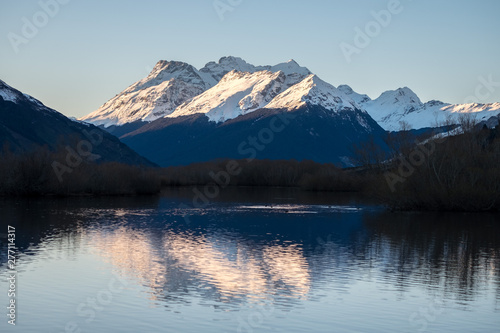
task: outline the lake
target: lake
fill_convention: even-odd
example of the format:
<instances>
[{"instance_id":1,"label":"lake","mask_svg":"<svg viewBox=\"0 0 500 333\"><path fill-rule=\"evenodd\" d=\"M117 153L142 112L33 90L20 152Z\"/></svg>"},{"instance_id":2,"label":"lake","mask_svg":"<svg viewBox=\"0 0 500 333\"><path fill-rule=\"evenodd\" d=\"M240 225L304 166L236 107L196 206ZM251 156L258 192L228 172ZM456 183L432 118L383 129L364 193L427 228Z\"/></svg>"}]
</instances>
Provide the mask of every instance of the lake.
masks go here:
<instances>
[{"instance_id":1,"label":"lake","mask_svg":"<svg viewBox=\"0 0 500 333\"><path fill-rule=\"evenodd\" d=\"M500 332L500 215L490 214L438 213L393 213L353 194L309 193L291 189L227 189L208 202L193 204L194 192L188 188L164 190L161 196L145 197L90 197L23 199L0 199L0 239L2 250L0 290L3 312L0 327L1 332L358 332ZM12 272L8 266L9 225L15 227L15 297L8 296ZM16 326L8 325L9 301L15 299Z\"/></svg>"}]
</instances>

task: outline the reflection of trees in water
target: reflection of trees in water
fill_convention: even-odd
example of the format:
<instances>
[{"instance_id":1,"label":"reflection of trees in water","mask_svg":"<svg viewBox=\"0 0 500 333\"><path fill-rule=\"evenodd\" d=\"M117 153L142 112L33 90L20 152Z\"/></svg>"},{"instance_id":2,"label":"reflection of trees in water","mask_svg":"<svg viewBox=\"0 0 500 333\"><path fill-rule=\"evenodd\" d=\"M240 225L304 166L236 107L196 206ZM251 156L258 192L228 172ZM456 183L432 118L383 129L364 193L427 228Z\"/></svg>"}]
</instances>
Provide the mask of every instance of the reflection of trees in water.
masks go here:
<instances>
[{"instance_id":1,"label":"reflection of trees in water","mask_svg":"<svg viewBox=\"0 0 500 333\"><path fill-rule=\"evenodd\" d=\"M378 215L365 217L365 224L370 231L370 237L365 245L367 259L381 263L387 267L384 274L397 276L398 287L404 290L414 283L425 285L429 291L443 288L446 297L454 297L462 301L470 301L482 292L486 292L490 283L495 286L498 299L500 287L500 226L498 222L498 216L483 214L441 214L419 213L408 214L396 213L385 213Z\"/></svg>"},{"instance_id":2,"label":"reflection of trees in water","mask_svg":"<svg viewBox=\"0 0 500 333\"><path fill-rule=\"evenodd\" d=\"M306 218L302 215L249 213L226 215L217 212L193 217L191 225L186 225L181 217L157 211L158 199L122 198L85 200L23 202L23 207L1 205L3 216L16 223L23 232L18 234L20 251L29 254L49 256L63 253L76 256L82 248L90 246L128 277L147 287L152 300L178 304L190 303L194 296L200 296L201 301L211 305L268 300L289 306L300 298L311 297L313 289L332 288L347 292L355 279L362 279L395 285L401 293L407 292L412 286L425 287L430 295L467 302L487 292L496 292L496 299L500 304L500 227L497 216L481 214L458 214L378 213L374 212L325 214Z\"/></svg>"},{"instance_id":3,"label":"reflection of trees in water","mask_svg":"<svg viewBox=\"0 0 500 333\"><path fill-rule=\"evenodd\" d=\"M159 199L153 196L137 197L86 197L64 198L53 197L31 198L10 198L0 197L0 233L6 232L8 224L14 226L19 231L16 235L16 245L22 251L31 246L36 246L46 237L53 237L56 233L66 234L74 232L79 228L86 228L90 219L88 212L116 211L122 208L127 210L136 209L143 211L147 209L156 209ZM0 242L4 241L0 237Z\"/></svg>"},{"instance_id":4,"label":"reflection of trees in water","mask_svg":"<svg viewBox=\"0 0 500 333\"><path fill-rule=\"evenodd\" d=\"M0 233L7 230L8 225L15 226L16 230L16 253L22 256L18 261L25 263L40 257L46 260L53 260L66 259L75 257L81 245L82 220L71 214L67 214L64 210L67 206L68 200L26 199L16 199L0 198ZM0 237L0 268L7 264L7 238ZM22 271L22 265L17 268Z\"/></svg>"}]
</instances>

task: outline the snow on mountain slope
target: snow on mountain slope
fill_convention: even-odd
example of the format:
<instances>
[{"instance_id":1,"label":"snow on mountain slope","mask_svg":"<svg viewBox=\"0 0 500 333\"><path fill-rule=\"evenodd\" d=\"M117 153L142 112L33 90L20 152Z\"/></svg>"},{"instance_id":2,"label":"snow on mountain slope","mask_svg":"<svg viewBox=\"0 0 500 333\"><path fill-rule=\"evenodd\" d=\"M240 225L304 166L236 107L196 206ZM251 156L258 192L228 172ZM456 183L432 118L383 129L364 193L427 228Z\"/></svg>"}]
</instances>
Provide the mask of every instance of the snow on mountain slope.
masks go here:
<instances>
[{"instance_id":1,"label":"snow on mountain slope","mask_svg":"<svg viewBox=\"0 0 500 333\"><path fill-rule=\"evenodd\" d=\"M41 102L35 98L27 94L23 93L12 87L0 79L0 96L3 100L15 103L26 102L32 103L33 107L43 112L53 112L60 113L47 107Z\"/></svg>"},{"instance_id":2,"label":"snow on mountain slope","mask_svg":"<svg viewBox=\"0 0 500 333\"><path fill-rule=\"evenodd\" d=\"M269 109L284 109L293 110L301 108L307 104L312 105L318 105L332 111L361 109L354 101L342 92L313 74L309 75L298 83L291 86L287 86L287 76L281 71L274 73L267 70L253 73L241 72L234 70L224 76L216 86L180 106L172 114L165 116L171 118L199 113L204 113L211 121L222 122L262 108Z\"/></svg>"},{"instance_id":3,"label":"snow on mountain slope","mask_svg":"<svg viewBox=\"0 0 500 333\"><path fill-rule=\"evenodd\" d=\"M442 125L448 122L455 123L459 123L461 116L466 114L469 115L478 122L484 121L488 121L491 117L500 115L500 103L482 104L460 104L456 105L450 104L446 104L441 102L438 104L430 105L424 104L424 106L414 112L404 115L396 124L394 121L385 123L380 123L382 127L386 127L387 130L396 130L400 129L400 125L399 121L406 121L412 128L417 129L427 127L434 127Z\"/></svg>"},{"instance_id":4,"label":"snow on mountain slope","mask_svg":"<svg viewBox=\"0 0 500 333\"><path fill-rule=\"evenodd\" d=\"M264 107L268 109L283 109L294 110L302 107L308 104L315 105L319 105L331 111L339 111L343 109L359 109L360 107L350 98L338 89L322 80L318 76L311 74L299 83L289 88L274 98L270 103Z\"/></svg>"},{"instance_id":5,"label":"snow on mountain slope","mask_svg":"<svg viewBox=\"0 0 500 333\"><path fill-rule=\"evenodd\" d=\"M204 73L210 76L218 82L228 73L234 70L242 72L248 72L252 73L258 71L255 66L248 63L244 60L238 57L229 56L227 57L222 57L218 63L212 61L208 63L202 68L201 67L200 72Z\"/></svg>"},{"instance_id":6,"label":"snow on mountain slope","mask_svg":"<svg viewBox=\"0 0 500 333\"><path fill-rule=\"evenodd\" d=\"M19 97L20 97L13 88L8 85L3 81L0 80L0 97L5 101L16 102Z\"/></svg>"},{"instance_id":7,"label":"snow on mountain slope","mask_svg":"<svg viewBox=\"0 0 500 333\"><path fill-rule=\"evenodd\" d=\"M297 62L292 59L286 62L271 66L268 65L264 66L255 66L238 57L228 56L230 57L222 57L218 63L212 62L207 63L200 71L201 72L211 76L218 81L226 74L233 70L252 73L265 70L273 72L282 71L285 75L290 76L289 83L290 85L298 82L311 73L307 68L300 66ZM291 79L295 77L295 81Z\"/></svg>"},{"instance_id":8,"label":"snow on mountain slope","mask_svg":"<svg viewBox=\"0 0 500 333\"><path fill-rule=\"evenodd\" d=\"M287 77L282 71L275 73L268 71L261 71L252 73L233 70L225 75L217 85L198 96L180 106L171 114L165 117L175 117L189 115L199 113L204 113L211 121L220 122L225 121L261 108L270 102L279 93L286 89L285 81Z\"/></svg>"},{"instance_id":9,"label":"snow on mountain slope","mask_svg":"<svg viewBox=\"0 0 500 333\"><path fill-rule=\"evenodd\" d=\"M209 62L199 70L186 63L174 61L159 61L147 77L135 83L111 99L94 112L79 119L80 120L107 127L114 125L123 125L139 121L149 122L163 117L198 113L205 113L211 120L220 121L230 119L265 106L276 95L302 82L301 89L308 83L302 80L313 74L293 60L271 66L255 66L238 57L222 57L218 62ZM326 100L316 99L315 102L327 104L334 109L331 97L334 96L344 101L352 101L362 110L366 110L385 130L399 130L401 122L406 121L412 128L433 127L439 122L450 120L456 123L460 114L467 113L475 114L478 121L484 121L500 113L499 104L475 104L453 105L436 101L431 101L424 104L415 93L406 87L384 92L377 98L373 100L366 95L357 93L348 85L340 85L330 97L322 96ZM250 81L242 85L240 81L236 80L234 91L227 82L217 88L225 92L215 90L199 99L192 100L208 90L216 86L223 77L234 70L245 74L241 76ZM273 84L273 89L268 88L269 73L260 86L254 81L259 75L251 78L246 74L265 72L272 73L281 73ZM0 91L0 96L11 101L19 98ZM324 82L315 77L309 80L317 82L317 87L324 86ZM314 99L321 95L316 96L305 94L301 99ZM208 101L212 93L216 100ZM299 103L292 98L287 103ZM283 104L284 100L271 105ZM327 90L332 91L333 86L329 86ZM302 94L294 89L294 94ZM251 85L253 90L247 91ZM231 98L227 102L223 98Z\"/></svg>"},{"instance_id":10,"label":"snow on mountain slope","mask_svg":"<svg viewBox=\"0 0 500 333\"><path fill-rule=\"evenodd\" d=\"M259 159L309 159L324 163L328 162L346 166L352 165L352 145L372 140L385 149L386 145L382 139L387 134L366 112L360 109L356 103L342 92L314 75L310 75L292 87L286 88L286 77L283 72L273 73L269 71L262 71L254 73L232 71L225 75L217 85L179 107L173 114L157 120L121 137L124 142L134 149L162 166L181 165L221 158L233 158L240 159L253 151L247 143L248 137L265 129L269 130L269 125L277 115L291 113L287 127L266 144L266 149L255 153Z\"/></svg>"},{"instance_id":11,"label":"snow on mountain slope","mask_svg":"<svg viewBox=\"0 0 500 333\"><path fill-rule=\"evenodd\" d=\"M20 101L24 101L27 100L36 104L39 106L44 106L40 101L27 94L25 94L12 87L6 83L4 81L0 80L0 96L4 101L8 101L16 103Z\"/></svg>"},{"instance_id":12,"label":"snow on mountain slope","mask_svg":"<svg viewBox=\"0 0 500 333\"><path fill-rule=\"evenodd\" d=\"M98 125L108 127L112 125L120 125L136 121L151 121L157 119L173 112L177 106L208 89L217 83L211 76L200 72L190 65L182 62L170 61L159 61L147 77L135 83L111 99L94 112L79 119Z\"/></svg>"},{"instance_id":13,"label":"snow on mountain slope","mask_svg":"<svg viewBox=\"0 0 500 333\"><path fill-rule=\"evenodd\" d=\"M440 126L447 122L458 123L460 115L465 114L470 114L478 121L485 121L492 117L500 114L500 103L488 104L451 104L433 100L423 104L419 98L412 90L406 87L384 92L377 99L372 100L366 95L362 95L352 90L349 86L342 85L337 88L342 91L371 115L385 130L394 131L400 130L402 122L409 124L414 129Z\"/></svg>"},{"instance_id":14,"label":"snow on mountain slope","mask_svg":"<svg viewBox=\"0 0 500 333\"><path fill-rule=\"evenodd\" d=\"M273 72L281 71L286 75L294 74L298 74L303 76L305 77L311 74L313 74L305 67L300 66L295 60L291 59L289 61L272 66L260 66L263 67L269 67L269 70Z\"/></svg>"},{"instance_id":15,"label":"snow on mountain slope","mask_svg":"<svg viewBox=\"0 0 500 333\"><path fill-rule=\"evenodd\" d=\"M221 58L218 63L214 62L209 62L199 71L189 64L173 61L159 61L146 78L135 83L111 99L95 111L79 119L81 120L106 127L114 125L122 125L138 121L152 121L170 114L180 105L216 85L224 75L234 70L242 72L254 73L260 71L283 72L285 76L284 87L289 87L298 82L311 73L308 69L300 66L293 60L272 66L254 66L240 58L230 56Z\"/></svg>"},{"instance_id":16,"label":"snow on mountain slope","mask_svg":"<svg viewBox=\"0 0 500 333\"><path fill-rule=\"evenodd\" d=\"M155 66L149 75L144 79L139 81L126 90L135 91L156 85L157 85L171 79L177 79L207 89L213 86L217 83L211 76L201 73L195 68L187 63L176 61L168 61L160 60Z\"/></svg>"},{"instance_id":17,"label":"snow on mountain slope","mask_svg":"<svg viewBox=\"0 0 500 333\"><path fill-rule=\"evenodd\" d=\"M367 102L371 101L371 99L368 95L356 93L350 86L346 85L340 85L336 88L339 90L356 102L359 106Z\"/></svg>"},{"instance_id":18,"label":"snow on mountain slope","mask_svg":"<svg viewBox=\"0 0 500 333\"><path fill-rule=\"evenodd\" d=\"M415 93L410 89L406 87L388 91L381 94L377 99L365 102L363 106L376 121L380 123L392 123L399 120L403 116L416 110L422 107L423 104Z\"/></svg>"}]
</instances>

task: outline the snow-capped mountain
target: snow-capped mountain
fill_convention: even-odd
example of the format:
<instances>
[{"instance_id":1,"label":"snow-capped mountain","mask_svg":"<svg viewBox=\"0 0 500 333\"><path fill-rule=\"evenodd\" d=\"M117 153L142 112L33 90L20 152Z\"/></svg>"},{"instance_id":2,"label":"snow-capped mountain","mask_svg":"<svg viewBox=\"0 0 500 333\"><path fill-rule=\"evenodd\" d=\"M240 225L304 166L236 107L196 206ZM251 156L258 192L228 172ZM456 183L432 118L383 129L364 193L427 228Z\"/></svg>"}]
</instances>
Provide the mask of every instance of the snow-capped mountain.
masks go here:
<instances>
[{"instance_id":1,"label":"snow-capped mountain","mask_svg":"<svg viewBox=\"0 0 500 333\"><path fill-rule=\"evenodd\" d=\"M350 86L346 85L340 85L336 88L341 91L350 98L355 101L358 105L362 105L367 102L371 101L371 99L368 95L364 94L359 94L354 91Z\"/></svg>"},{"instance_id":2,"label":"snow-capped mountain","mask_svg":"<svg viewBox=\"0 0 500 333\"><path fill-rule=\"evenodd\" d=\"M18 153L33 151L41 147L47 147L52 150L65 149L61 147L77 149L78 140L89 140L89 132L94 138L99 137L98 143L92 145L92 154L101 156L99 161L114 161L131 164L154 165L132 150L114 136L90 124L71 120L60 113L46 106L38 100L17 90L0 80L0 142L10 150Z\"/></svg>"},{"instance_id":3,"label":"snow-capped mountain","mask_svg":"<svg viewBox=\"0 0 500 333\"><path fill-rule=\"evenodd\" d=\"M250 72L250 73L261 70L256 68L256 66L250 64L238 57L229 56L227 57L223 57L217 62L212 61L206 64L200 71L201 72L211 76L214 80L219 81L228 73L234 70L242 72Z\"/></svg>"},{"instance_id":4,"label":"snow-capped mountain","mask_svg":"<svg viewBox=\"0 0 500 333\"><path fill-rule=\"evenodd\" d=\"M401 119L410 125L412 128L417 129L427 127L437 127L449 123L456 124L460 122L460 116L466 115L470 115L478 122L487 121L492 117L496 117L500 115L500 103L478 104L474 103L468 104L450 104L434 101L426 103L419 109L411 113L404 115ZM397 124L393 124L387 129L392 130L398 130L399 120Z\"/></svg>"},{"instance_id":5,"label":"snow-capped mountain","mask_svg":"<svg viewBox=\"0 0 500 333\"><path fill-rule=\"evenodd\" d=\"M199 113L205 114L211 121L222 122L256 110L265 106L277 95L282 91L286 89L285 83L287 78L283 72L279 71L275 73L268 71L261 71L253 73L233 70L225 75L216 86L195 97L191 100L178 107L173 113L167 116L172 118Z\"/></svg>"},{"instance_id":6,"label":"snow-capped mountain","mask_svg":"<svg viewBox=\"0 0 500 333\"><path fill-rule=\"evenodd\" d=\"M135 83L111 99L95 111L79 119L106 128L115 125L123 125L135 122L148 122L171 114L179 106L204 92L214 86L228 73L234 70L241 72L255 73L261 71L269 71L275 73L281 71L285 76L284 86L288 87L300 81L311 72L308 69L300 66L293 60L272 66L254 66L237 57L223 57L217 62L209 62L199 71L189 64L176 61L159 61L146 78Z\"/></svg>"},{"instance_id":7,"label":"snow-capped mountain","mask_svg":"<svg viewBox=\"0 0 500 333\"><path fill-rule=\"evenodd\" d=\"M0 96L5 102L22 103L32 103L34 108L39 109L43 111L56 112L56 111L51 109L44 106L43 103L29 95L23 93L12 87L0 79Z\"/></svg>"},{"instance_id":8,"label":"snow-capped mountain","mask_svg":"<svg viewBox=\"0 0 500 333\"><path fill-rule=\"evenodd\" d=\"M210 62L200 69L200 72L205 73L213 77L216 81L220 81L224 75L234 70L242 72L248 72L252 73L265 70L273 72L282 71L286 76L292 75L298 78L293 81L296 83L311 73L307 68L301 66L291 58L289 61L272 66L255 66L238 57L229 56L227 57L222 57L218 63L214 62Z\"/></svg>"},{"instance_id":9,"label":"snow-capped mountain","mask_svg":"<svg viewBox=\"0 0 500 333\"><path fill-rule=\"evenodd\" d=\"M259 71L254 73L234 71L226 74L217 85L182 105L172 114L147 124L121 137L123 141L158 164L164 166L186 164L220 158L233 158L237 159L255 157L265 159L309 159L321 162L329 162L345 166L352 165L353 145L373 139L382 147L386 146L382 139L386 132L364 111L350 98L341 91L312 74L306 77L298 83L287 88L286 83L287 76L282 72ZM270 131L270 124L275 124L277 120L287 125L263 145L256 145L257 150L247 141L251 136Z\"/></svg>"},{"instance_id":10,"label":"snow-capped mountain","mask_svg":"<svg viewBox=\"0 0 500 333\"><path fill-rule=\"evenodd\" d=\"M353 100L338 89L322 80L316 75L310 74L298 83L291 85L287 83L289 77L281 71L274 73L266 70L252 73L233 70L225 75L217 85L178 107L174 112L166 117L173 118L201 113L207 116L210 121L223 122L262 108L269 109L279 109L294 110L302 108L308 104L321 106L328 110L339 112L345 110L362 109Z\"/></svg>"},{"instance_id":11,"label":"snow-capped mountain","mask_svg":"<svg viewBox=\"0 0 500 333\"><path fill-rule=\"evenodd\" d=\"M95 111L79 119L98 125L106 127L113 125L121 125L137 121L151 121L171 113L182 103L200 94L217 83L210 75L200 72L192 66L186 63L174 61L159 61L147 77L135 83L111 99Z\"/></svg>"},{"instance_id":12,"label":"snow-capped mountain","mask_svg":"<svg viewBox=\"0 0 500 333\"><path fill-rule=\"evenodd\" d=\"M285 91L277 96L267 105L265 107L269 109L281 109L294 110L306 106L305 104L318 105L332 111L340 111L346 109L360 108L354 101L338 89L322 80L313 73L297 84L289 88Z\"/></svg>"},{"instance_id":13,"label":"snow-capped mountain","mask_svg":"<svg viewBox=\"0 0 500 333\"><path fill-rule=\"evenodd\" d=\"M414 129L419 129L429 127L437 127L449 122L458 124L460 115L469 114L476 118L477 122L486 121L490 118L500 115L500 103L480 104L451 104L433 100L425 103L422 103L418 96L410 89L406 87L384 92L376 99L372 100L366 95L362 95L355 92L348 86L344 85L337 88L343 91L360 105L364 109L385 129L391 131L398 131L401 127L401 123L405 122Z\"/></svg>"},{"instance_id":14,"label":"snow-capped mountain","mask_svg":"<svg viewBox=\"0 0 500 333\"><path fill-rule=\"evenodd\" d=\"M378 123L389 123L397 121L403 116L416 110L422 107L423 104L417 95L412 90L406 87L388 91L381 94L377 99L368 101L362 103L363 106ZM392 119L394 118L398 118L398 120Z\"/></svg>"},{"instance_id":15,"label":"snow-capped mountain","mask_svg":"<svg viewBox=\"0 0 500 333\"><path fill-rule=\"evenodd\" d=\"M278 71L282 71L285 75L289 75L296 74L302 77L312 74L309 70L305 67L300 66L295 60L291 59L287 61L288 62L278 64L273 66L263 66L266 67L270 67L264 69L274 72Z\"/></svg>"},{"instance_id":16,"label":"snow-capped mountain","mask_svg":"<svg viewBox=\"0 0 500 333\"><path fill-rule=\"evenodd\" d=\"M333 86L328 85L331 96L314 95L314 91L326 83L313 76L309 70L292 60L275 65L255 66L238 57L223 57L217 62L209 62L199 70L186 63L175 61L159 61L147 77L135 83L111 99L95 111L80 120L104 127L116 135L123 135L137 129L147 123L163 117L176 117L199 113L205 114L210 120L220 122L235 118L265 107L274 108L298 101L293 94L304 94L304 98L319 99L323 101L322 106L354 102L359 110L366 110L384 129L392 131L399 130L403 121L415 129L427 127L435 127L446 122L457 123L461 114L473 114L478 121L485 121L500 114L500 103L488 104L462 104L456 105L435 101L423 103L413 91L406 87L384 92L376 99L356 92L348 85L340 85L334 90ZM314 83L316 87L310 94L306 87ZM285 99L285 93L290 95L290 100ZM297 85L296 89L285 91Z\"/></svg>"}]
</instances>

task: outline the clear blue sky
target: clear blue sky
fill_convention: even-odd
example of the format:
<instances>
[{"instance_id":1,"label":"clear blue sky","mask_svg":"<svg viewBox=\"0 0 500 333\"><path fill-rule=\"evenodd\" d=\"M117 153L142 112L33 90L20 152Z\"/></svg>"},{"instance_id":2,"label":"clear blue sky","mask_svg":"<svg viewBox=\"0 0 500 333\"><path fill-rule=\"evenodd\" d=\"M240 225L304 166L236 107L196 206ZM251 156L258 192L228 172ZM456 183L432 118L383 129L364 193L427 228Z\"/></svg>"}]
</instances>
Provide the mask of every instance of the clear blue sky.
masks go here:
<instances>
[{"instance_id":1,"label":"clear blue sky","mask_svg":"<svg viewBox=\"0 0 500 333\"><path fill-rule=\"evenodd\" d=\"M481 76L500 83L500 0L471 1L455 0L400 0L399 12L392 15L390 23L376 32L371 11L387 10L390 0L274 0L210 0L140 1L72 0L61 6L54 16L44 15L39 0L0 0L0 79L69 116L82 116L92 111L129 85L145 76L158 60L181 60L200 68L207 62L228 55L238 56L255 65L275 64L292 58L333 85L348 84L357 91L375 98L383 91L408 85L425 101L433 99L462 104L467 96L474 96ZM365 30L366 26L374 28L369 45L359 49L359 54L353 54L349 64L339 46L342 42L354 45L355 27ZM17 44L18 54L11 40L14 34L23 38L24 16L31 24L36 19L40 27L37 33ZM480 90L480 102L500 102L500 85ZM221 19L213 6L225 2L233 10L224 12ZM55 0L40 0L49 3Z\"/></svg>"}]
</instances>

